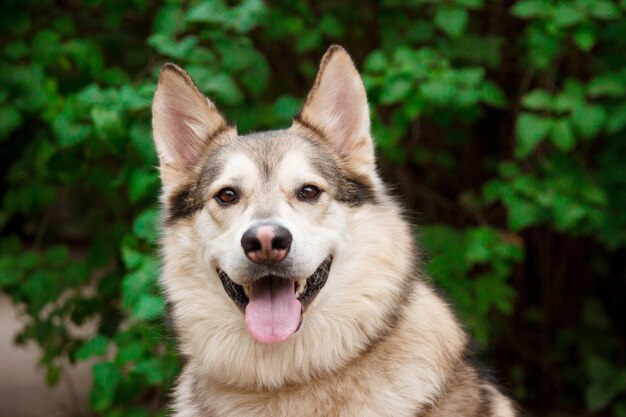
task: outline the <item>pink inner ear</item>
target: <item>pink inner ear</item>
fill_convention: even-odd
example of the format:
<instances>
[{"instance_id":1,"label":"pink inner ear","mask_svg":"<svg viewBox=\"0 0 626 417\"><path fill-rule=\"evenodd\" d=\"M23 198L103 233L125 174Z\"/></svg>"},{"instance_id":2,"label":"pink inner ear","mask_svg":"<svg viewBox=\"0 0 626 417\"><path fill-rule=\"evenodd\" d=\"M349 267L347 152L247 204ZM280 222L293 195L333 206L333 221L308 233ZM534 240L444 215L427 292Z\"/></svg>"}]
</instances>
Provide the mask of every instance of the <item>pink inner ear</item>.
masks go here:
<instances>
[{"instance_id":1,"label":"pink inner ear","mask_svg":"<svg viewBox=\"0 0 626 417\"><path fill-rule=\"evenodd\" d=\"M188 167L197 164L212 133L217 131L226 126L226 122L212 103L209 102L195 86L192 81L178 72L167 71L161 75L153 104L153 131L161 162L170 165Z\"/></svg>"},{"instance_id":2,"label":"pink inner ear","mask_svg":"<svg viewBox=\"0 0 626 417\"><path fill-rule=\"evenodd\" d=\"M344 153L349 153L353 148L361 133L362 117L360 105L361 98L355 88L351 88L353 81L347 74L339 74L340 80L336 81L344 88L337 89L334 95L333 106L333 113L337 115L337 139L336 146L339 152Z\"/></svg>"},{"instance_id":3,"label":"pink inner ear","mask_svg":"<svg viewBox=\"0 0 626 417\"><path fill-rule=\"evenodd\" d=\"M194 121L191 117L178 109L172 109L171 113L168 118L169 120L167 131L173 151L176 155L175 158L187 166L196 164L202 151L202 138L196 134L201 132L201 128L197 121ZM192 123L198 124L198 128L199 132L193 132Z\"/></svg>"}]
</instances>

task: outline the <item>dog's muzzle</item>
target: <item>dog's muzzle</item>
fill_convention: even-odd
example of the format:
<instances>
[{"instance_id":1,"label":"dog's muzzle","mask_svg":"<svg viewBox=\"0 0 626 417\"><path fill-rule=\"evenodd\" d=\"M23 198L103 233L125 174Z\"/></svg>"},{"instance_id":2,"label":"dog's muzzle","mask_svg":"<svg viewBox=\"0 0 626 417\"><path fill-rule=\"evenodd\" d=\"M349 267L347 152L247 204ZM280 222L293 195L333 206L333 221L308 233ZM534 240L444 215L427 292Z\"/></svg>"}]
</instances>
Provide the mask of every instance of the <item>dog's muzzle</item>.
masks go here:
<instances>
[{"instance_id":1,"label":"dog's muzzle","mask_svg":"<svg viewBox=\"0 0 626 417\"><path fill-rule=\"evenodd\" d=\"M294 280L294 295L299 292L296 298L302 303L303 309L310 305L327 281L333 258L330 254L318 267L312 275L307 278L304 288L298 288L298 281ZM249 302L249 298L242 286L231 280L227 273L217 267L218 275L226 292L229 296L242 312L244 312ZM260 278L260 280L269 279L284 279L286 278L271 276Z\"/></svg>"}]
</instances>

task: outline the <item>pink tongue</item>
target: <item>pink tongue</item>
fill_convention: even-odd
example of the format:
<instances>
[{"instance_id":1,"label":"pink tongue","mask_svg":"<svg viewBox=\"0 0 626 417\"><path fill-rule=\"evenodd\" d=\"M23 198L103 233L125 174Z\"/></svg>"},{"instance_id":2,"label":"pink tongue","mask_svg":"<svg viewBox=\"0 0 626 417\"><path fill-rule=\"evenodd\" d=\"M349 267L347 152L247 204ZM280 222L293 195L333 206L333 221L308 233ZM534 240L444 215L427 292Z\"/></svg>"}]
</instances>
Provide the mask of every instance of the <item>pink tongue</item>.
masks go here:
<instances>
[{"instance_id":1,"label":"pink tongue","mask_svg":"<svg viewBox=\"0 0 626 417\"><path fill-rule=\"evenodd\" d=\"M301 315L301 303L294 297L294 281L271 278L265 278L251 284L249 302L245 310L245 324L251 335L259 342L270 344L285 341L296 331L300 323Z\"/></svg>"}]
</instances>

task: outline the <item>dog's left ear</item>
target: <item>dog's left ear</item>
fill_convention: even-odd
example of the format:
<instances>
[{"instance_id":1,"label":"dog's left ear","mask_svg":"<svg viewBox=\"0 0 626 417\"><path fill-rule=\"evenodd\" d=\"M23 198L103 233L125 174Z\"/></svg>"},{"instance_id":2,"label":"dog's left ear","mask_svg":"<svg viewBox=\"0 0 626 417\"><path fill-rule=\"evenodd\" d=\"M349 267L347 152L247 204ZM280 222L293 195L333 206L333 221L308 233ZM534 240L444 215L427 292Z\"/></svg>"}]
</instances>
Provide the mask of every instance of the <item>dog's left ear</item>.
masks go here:
<instances>
[{"instance_id":1,"label":"dog's left ear","mask_svg":"<svg viewBox=\"0 0 626 417\"><path fill-rule=\"evenodd\" d=\"M299 116L296 116L294 125L298 123L320 131L329 143L340 156L352 162L353 166L363 168L374 163L374 152L370 129L369 111L365 89L359 74L347 52L341 46L333 45L328 50L322 59L314 85L308 96Z\"/></svg>"}]
</instances>

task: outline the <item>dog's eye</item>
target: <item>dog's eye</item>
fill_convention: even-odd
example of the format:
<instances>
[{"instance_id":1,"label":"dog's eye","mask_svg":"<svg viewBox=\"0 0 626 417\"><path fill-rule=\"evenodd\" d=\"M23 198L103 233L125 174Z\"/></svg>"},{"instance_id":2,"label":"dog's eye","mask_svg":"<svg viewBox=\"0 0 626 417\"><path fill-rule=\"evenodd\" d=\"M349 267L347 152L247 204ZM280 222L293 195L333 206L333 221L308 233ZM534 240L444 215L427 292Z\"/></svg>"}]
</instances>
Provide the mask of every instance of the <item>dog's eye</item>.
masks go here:
<instances>
[{"instance_id":1,"label":"dog's eye","mask_svg":"<svg viewBox=\"0 0 626 417\"><path fill-rule=\"evenodd\" d=\"M300 200L311 200L316 198L320 195L321 191L317 186L308 184L302 187L299 192L298 196Z\"/></svg>"},{"instance_id":2,"label":"dog's eye","mask_svg":"<svg viewBox=\"0 0 626 417\"><path fill-rule=\"evenodd\" d=\"M237 193L234 189L230 188L222 188L215 196L215 200L222 205L228 205L236 203L238 201L239 197Z\"/></svg>"}]
</instances>

